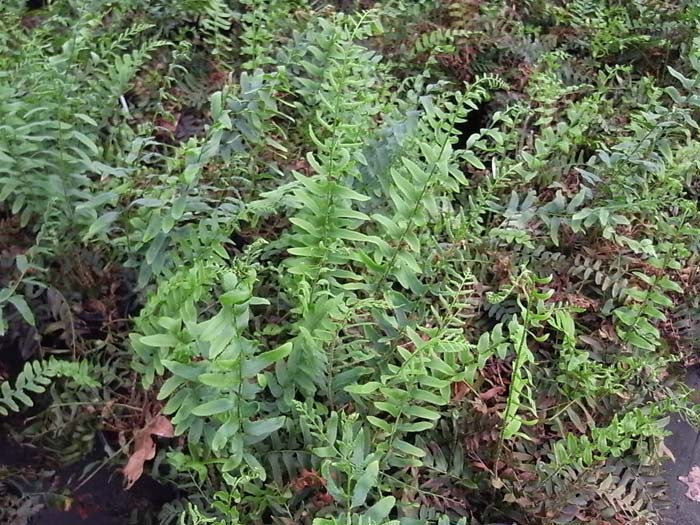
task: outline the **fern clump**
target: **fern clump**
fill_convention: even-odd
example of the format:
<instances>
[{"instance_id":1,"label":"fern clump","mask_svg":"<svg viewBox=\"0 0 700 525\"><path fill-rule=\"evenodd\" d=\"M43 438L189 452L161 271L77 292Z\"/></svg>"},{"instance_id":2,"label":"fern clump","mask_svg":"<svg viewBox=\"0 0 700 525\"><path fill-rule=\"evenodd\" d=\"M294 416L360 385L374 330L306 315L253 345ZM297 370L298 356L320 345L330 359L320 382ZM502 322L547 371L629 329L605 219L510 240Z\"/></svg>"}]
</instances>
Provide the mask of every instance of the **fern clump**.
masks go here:
<instances>
[{"instance_id":1,"label":"fern clump","mask_svg":"<svg viewBox=\"0 0 700 525\"><path fill-rule=\"evenodd\" d=\"M368 2L182 0L174 2L51 2L30 14L19 1L0 6L0 269L0 346L46 357L26 363L16 379L0 384L0 416L33 407L34 395L49 392L16 435L38 446L51 436L64 459L78 458L99 439L112 460L126 454L129 485L153 458L152 474L178 486L177 498L161 508L157 520L164 524L468 525L513 519L525 523L657 521L665 489L655 476L666 455L666 422L674 411L696 424L699 411L681 377L695 355L700 220L698 196L700 41L693 41L698 10L688 2L578 0L513 2L464 0Z\"/></svg>"}]
</instances>

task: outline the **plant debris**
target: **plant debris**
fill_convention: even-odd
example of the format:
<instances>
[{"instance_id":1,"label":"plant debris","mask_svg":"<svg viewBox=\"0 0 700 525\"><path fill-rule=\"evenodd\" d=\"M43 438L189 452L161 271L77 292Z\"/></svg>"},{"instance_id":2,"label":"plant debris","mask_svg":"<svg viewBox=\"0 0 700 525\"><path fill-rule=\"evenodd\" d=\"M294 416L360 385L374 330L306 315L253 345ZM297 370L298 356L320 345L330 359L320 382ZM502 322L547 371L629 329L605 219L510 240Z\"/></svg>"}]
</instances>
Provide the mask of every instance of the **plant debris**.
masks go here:
<instances>
[{"instance_id":1,"label":"plant debris","mask_svg":"<svg viewBox=\"0 0 700 525\"><path fill-rule=\"evenodd\" d=\"M158 415L152 419L142 428L136 431L133 436L133 446L126 465L122 470L125 480L125 488L129 490L142 475L145 462L154 458L156 451L156 443L152 436L168 438L174 437L174 430L172 424L169 419L162 415Z\"/></svg>"},{"instance_id":2,"label":"plant debris","mask_svg":"<svg viewBox=\"0 0 700 525\"><path fill-rule=\"evenodd\" d=\"M687 476L679 476L679 480L687 486L687 490L685 496L689 499L700 503L700 466L696 465L692 467Z\"/></svg>"}]
</instances>

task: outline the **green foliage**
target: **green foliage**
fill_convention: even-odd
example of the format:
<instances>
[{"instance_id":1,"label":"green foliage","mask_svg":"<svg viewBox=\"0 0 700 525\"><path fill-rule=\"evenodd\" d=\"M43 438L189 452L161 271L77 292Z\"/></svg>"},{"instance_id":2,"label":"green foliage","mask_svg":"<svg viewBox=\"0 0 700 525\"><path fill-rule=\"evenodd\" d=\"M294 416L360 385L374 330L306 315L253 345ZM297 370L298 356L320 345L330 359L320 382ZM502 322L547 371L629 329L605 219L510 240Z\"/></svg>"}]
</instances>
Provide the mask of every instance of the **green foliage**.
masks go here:
<instances>
[{"instance_id":1,"label":"green foliage","mask_svg":"<svg viewBox=\"0 0 700 525\"><path fill-rule=\"evenodd\" d=\"M670 4L665 5L655 0L643 0L621 4L604 0L577 0L567 3L566 7L555 5L548 5L543 9L559 24L570 26L580 31L577 40L578 45L589 47L593 58L601 58L633 49L641 50L654 46L663 46L670 45L663 30L667 29L659 22L659 13L675 15L680 8Z\"/></svg>"},{"instance_id":2,"label":"green foliage","mask_svg":"<svg viewBox=\"0 0 700 525\"><path fill-rule=\"evenodd\" d=\"M287 32L294 17L307 8L306 0L285 1L281 0L241 0L243 11L241 18L243 29L240 36L242 46L240 52L247 59L241 66L247 69L254 69L277 63L273 58L275 45L283 34Z\"/></svg>"},{"instance_id":3,"label":"green foliage","mask_svg":"<svg viewBox=\"0 0 700 525\"><path fill-rule=\"evenodd\" d=\"M290 361L290 379L307 395L312 395L317 386L323 386L328 373L325 346L332 343L340 330L346 304L352 300L352 290L360 286L361 277L350 269L352 259L350 247L355 243L381 243L379 239L365 235L357 230L369 217L356 209L355 203L369 200L366 196L352 188L360 177L359 166L364 162L361 138L371 130L373 118L379 111L375 90L371 89L377 80L372 76L372 69L377 60L374 53L355 43L355 39L366 37L372 29L364 17L356 21L341 16L336 24L321 20L319 31L310 28L319 47L309 47L317 58L324 57L318 65L301 61L309 78L299 77L299 93L314 113L314 124L310 123L308 133L316 150L307 154L307 160L315 175L311 177L295 173L298 186L292 195L297 211L289 220L294 225L287 240L289 257L284 264L293 278L285 287L289 295L298 298L299 306L293 311L301 317L293 330L297 333Z\"/></svg>"},{"instance_id":4,"label":"green foliage","mask_svg":"<svg viewBox=\"0 0 700 525\"><path fill-rule=\"evenodd\" d=\"M103 276L115 269L141 306L130 327L113 311L93 335L84 323L70 345L75 360L36 360L0 389L0 416L25 407L57 377L69 380L51 387L51 405L26 430L46 433L71 419L71 436L87 436L75 407L91 403L133 411L131 404L112 401L126 391L173 422L176 440L161 443L153 472L180 486L180 498L161 509L161 523L364 525L477 524L515 516L524 523L655 519L662 486L650 481L663 456L666 416L675 411L696 422L698 410L679 381L697 323L698 197L700 41L692 42L694 8L648 0L620 3L601 0L502 2L376 2L372 9L339 9L304 0L187 0L165 3L51 2L35 27L27 27L18 1L0 7L0 225L9 224L0 256L0 334L53 333L58 321L45 313L50 291L61 289L71 316L115 293L119 285L74 290L66 276L86 249L98 253ZM99 390L98 395L65 397L72 385ZM666 71L646 58L664 55L670 62ZM192 114L201 120L198 130L182 132ZM56 348L68 340L47 338Z\"/></svg>"},{"instance_id":5,"label":"green foliage","mask_svg":"<svg viewBox=\"0 0 700 525\"><path fill-rule=\"evenodd\" d=\"M166 44L161 41L146 41L131 52L124 52L149 26L139 24L117 35L100 35L96 29L101 13L95 12L83 15L73 29L73 37L65 40L56 54L49 45L52 25L61 23L59 17L47 21L45 26L28 38L10 15L4 29L17 37L16 54L4 57L0 93L0 103L3 125L0 137L0 156L2 160L0 202L4 203L11 199L10 213L21 215L23 225L50 206L57 206L65 216L65 221L86 227L88 237L94 234L95 208L113 199L111 194L92 195L94 184L92 174L109 175L109 168L101 164L101 152L97 145L99 128L120 106L120 101L133 77L155 49Z\"/></svg>"},{"instance_id":6,"label":"green foliage","mask_svg":"<svg viewBox=\"0 0 700 525\"><path fill-rule=\"evenodd\" d=\"M528 346L528 338L531 337L538 342L546 341L547 335L536 336L532 330L539 327L551 318L552 312L547 310L545 303L552 296L552 291L544 292L537 291L536 286L549 283L551 278L539 279L525 272L516 282L516 287L522 286L527 303L523 304L519 297L520 318L513 316L508 324L509 339L512 345L515 355L509 392L503 417L504 425L501 431L501 440L510 439L517 436L527 439L528 436L520 432L521 426L536 423L522 418L518 413L520 408L527 402L526 408L536 419L537 413L536 403L533 394L532 376L528 365L533 364L534 355Z\"/></svg>"},{"instance_id":7,"label":"green foliage","mask_svg":"<svg viewBox=\"0 0 700 525\"><path fill-rule=\"evenodd\" d=\"M437 30L421 34L414 43L412 53L416 55L427 54L432 54L451 53L455 51L455 43L459 40L465 40L471 35L468 31L456 29L435 29Z\"/></svg>"},{"instance_id":8,"label":"green foliage","mask_svg":"<svg viewBox=\"0 0 700 525\"><path fill-rule=\"evenodd\" d=\"M194 268L177 273L159 287L157 295L150 298L146 308L137 321L137 328L142 335L132 335L132 345L139 359L134 367L142 373L148 387L156 374L162 375L167 371L172 375L160 388L159 399L168 400L162 412L172 417L176 435L187 433L189 444L194 447L201 441L206 450L219 457L224 471L234 469L244 462L254 469L262 469L257 459L246 452L246 447L263 439L284 425L284 416L262 417L263 404L257 401L271 381L265 370L287 356L291 349L291 344L264 351L257 350L255 342L243 337L251 315L251 307L267 302L251 296L256 274L239 261L238 268L232 271L214 264L198 264ZM211 288L220 289L220 294L211 296ZM212 309L218 302L219 310Z\"/></svg>"},{"instance_id":9,"label":"green foliage","mask_svg":"<svg viewBox=\"0 0 700 525\"><path fill-rule=\"evenodd\" d=\"M89 366L86 361L78 362L71 362L59 360L52 357L47 360L27 362L22 370L17 376L13 384L6 381L0 383L0 416L7 415L10 411L19 412L22 407L33 407L34 403L29 394L40 394L46 391L46 387L58 378L67 378L75 387L94 388L99 384L89 376Z\"/></svg>"}]
</instances>

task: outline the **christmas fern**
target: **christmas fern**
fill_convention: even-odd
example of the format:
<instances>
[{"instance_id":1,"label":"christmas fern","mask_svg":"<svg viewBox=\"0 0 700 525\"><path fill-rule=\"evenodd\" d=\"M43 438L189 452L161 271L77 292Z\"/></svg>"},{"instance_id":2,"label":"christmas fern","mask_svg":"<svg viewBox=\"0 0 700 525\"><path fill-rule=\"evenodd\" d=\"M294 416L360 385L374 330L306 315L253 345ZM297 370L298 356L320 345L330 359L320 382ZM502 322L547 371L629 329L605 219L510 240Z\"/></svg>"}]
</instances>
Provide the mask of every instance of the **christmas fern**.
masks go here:
<instances>
[{"instance_id":1,"label":"christmas fern","mask_svg":"<svg viewBox=\"0 0 700 525\"><path fill-rule=\"evenodd\" d=\"M289 361L291 378L304 393L312 394L317 386L325 384L327 358L324 347L336 337L340 327L338 320L354 289L362 287L362 277L352 270L352 245L381 242L358 231L369 218L355 208L354 203L369 199L354 189L360 177L359 167L364 161L362 153L363 139L374 126L373 119L379 109L373 88L375 54L354 42L370 34L368 22L364 16L358 20L341 17L335 22L321 21L317 36L320 54L324 57L323 64L305 64L307 78L299 80L303 86L313 86L314 90L304 87L301 93L309 98L306 103L317 110L307 132L316 149L306 156L314 175L294 174L300 186L294 193L297 211L290 219L293 227L287 239L289 257L284 264L292 276L285 285L289 295L299 300L294 312L300 317L294 327L294 349Z\"/></svg>"}]
</instances>

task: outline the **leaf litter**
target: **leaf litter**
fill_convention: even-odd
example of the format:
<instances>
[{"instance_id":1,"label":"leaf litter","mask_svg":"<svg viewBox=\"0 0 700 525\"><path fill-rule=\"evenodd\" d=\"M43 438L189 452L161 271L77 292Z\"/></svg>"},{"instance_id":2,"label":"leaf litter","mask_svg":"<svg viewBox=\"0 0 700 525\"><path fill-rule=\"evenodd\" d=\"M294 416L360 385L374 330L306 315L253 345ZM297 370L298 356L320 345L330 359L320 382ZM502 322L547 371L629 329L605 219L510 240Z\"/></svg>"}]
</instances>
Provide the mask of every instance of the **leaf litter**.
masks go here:
<instances>
[{"instance_id":1,"label":"leaf litter","mask_svg":"<svg viewBox=\"0 0 700 525\"><path fill-rule=\"evenodd\" d=\"M145 462L154 458L156 450L156 444L152 436L156 436L168 438L173 437L174 433L173 425L168 418L162 415L158 415L149 422L141 429L135 432L133 441L134 447L126 465L122 471L125 479L125 489L130 489L143 474L144 466Z\"/></svg>"}]
</instances>

